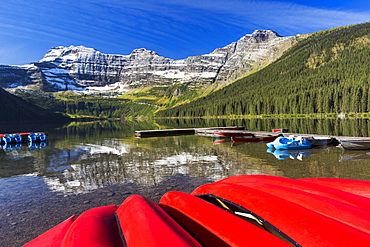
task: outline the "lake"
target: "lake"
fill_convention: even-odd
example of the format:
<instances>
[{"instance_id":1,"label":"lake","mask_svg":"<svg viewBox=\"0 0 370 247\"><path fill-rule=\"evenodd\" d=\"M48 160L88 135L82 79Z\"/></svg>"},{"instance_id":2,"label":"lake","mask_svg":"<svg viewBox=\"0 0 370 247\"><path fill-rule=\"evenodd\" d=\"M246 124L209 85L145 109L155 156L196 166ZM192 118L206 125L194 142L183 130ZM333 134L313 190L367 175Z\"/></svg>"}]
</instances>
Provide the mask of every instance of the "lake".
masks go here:
<instances>
[{"instance_id":1,"label":"lake","mask_svg":"<svg viewBox=\"0 0 370 247\"><path fill-rule=\"evenodd\" d=\"M183 119L179 120L162 120L142 122L127 122L115 121L71 123L67 125L50 126L37 124L22 126L13 125L1 126L1 132L44 131L49 133L48 139L45 145L37 145L17 147L4 147L0 151L0 229L7 229L0 238L0 246L21 245L71 215L80 213L91 207L110 204L118 204L131 194L141 194L153 200L158 200L162 194L169 190L180 190L188 192L205 183L219 180L233 175L248 174L266 174L293 178L312 177L334 177L370 180L370 151L346 151L337 147L326 147L300 151L269 151L264 143L254 143L234 145L230 142L215 143L216 138L196 135L143 138L134 138L134 132L138 130L168 128L212 127L221 126L244 126L250 130L271 131L272 128L288 128L290 132L353 136L369 136L370 125L368 119L241 119L237 120L219 119Z\"/></svg>"}]
</instances>

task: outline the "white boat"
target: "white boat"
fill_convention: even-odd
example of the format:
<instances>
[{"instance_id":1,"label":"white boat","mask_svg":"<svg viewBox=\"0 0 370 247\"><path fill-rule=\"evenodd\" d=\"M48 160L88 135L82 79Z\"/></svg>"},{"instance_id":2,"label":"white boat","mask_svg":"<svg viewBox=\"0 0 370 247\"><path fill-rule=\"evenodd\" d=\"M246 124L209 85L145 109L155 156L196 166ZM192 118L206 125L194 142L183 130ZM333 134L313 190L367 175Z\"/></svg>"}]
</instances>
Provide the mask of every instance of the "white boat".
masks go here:
<instances>
[{"instance_id":1,"label":"white boat","mask_svg":"<svg viewBox=\"0 0 370 247\"><path fill-rule=\"evenodd\" d=\"M339 140L341 147L345 148L343 149L358 150L366 150L370 149L370 139L347 139L345 140Z\"/></svg>"},{"instance_id":2,"label":"white boat","mask_svg":"<svg viewBox=\"0 0 370 247\"><path fill-rule=\"evenodd\" d=\"M331 137L306 137L308 138L304 138L312 143L312 146L321 146L328 145L333 143L335 139Z\"/></svg>"}]
</instances>

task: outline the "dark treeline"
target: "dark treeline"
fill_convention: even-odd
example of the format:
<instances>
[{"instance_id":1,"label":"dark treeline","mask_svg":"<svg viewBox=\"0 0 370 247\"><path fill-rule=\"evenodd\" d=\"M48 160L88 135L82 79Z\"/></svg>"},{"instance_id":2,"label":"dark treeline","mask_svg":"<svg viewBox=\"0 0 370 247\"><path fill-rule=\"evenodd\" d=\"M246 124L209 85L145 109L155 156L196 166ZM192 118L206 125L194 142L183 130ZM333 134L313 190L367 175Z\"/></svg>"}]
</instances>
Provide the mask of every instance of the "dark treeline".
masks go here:
<instances>
[{"instance_id":1,"label":"dark treeline","mask_svg":"<svg viewBox=\"0 0 370 247\"><path fill-rule=\"evenodd\" d=\"M71 116L78 117L90 117L106 119L107 118L123 118L141 116L151 117L157 108L147 103L141 102L131 102L133 101L118 98L100 97L77 95L72 93L66 92L56 97L53 96L47 93L35 93L24 90L16 90L15 94L30 103L50 111L65 113Z\"/></svg>"},{"instance_id":2,"label":"dark treeline","mask_svg":"<svg viewBox=\"0 0 370 247\"><path fill-rule=\"evenodd\" d=\"M370 93L369 89L370 75L370 23L348 26L320 32L313 34L299 42L274 63L257 72L239 80L232 84L208 96L178 107L159 112L155 115L161 117L187 117L233 115L285 114L326 113L361 113L370 111Z\"/></svg>"},{"instance_id":3,"label":"dark treeline","mask_svg":"<svg viewBox=\"0 0 370 247\"><path fill-rule=\"evenodd\" d=\"M132 116L136 116L141 115L151 117L155 108L149 105L143 104L138 104L133 102L129 102L122 100L114 98L109 99L95 98L86 99L72 100L64 101L65 112L68 114L82 116L92 116L104 118L122 118Z\"/></svg>"}]
</instances>

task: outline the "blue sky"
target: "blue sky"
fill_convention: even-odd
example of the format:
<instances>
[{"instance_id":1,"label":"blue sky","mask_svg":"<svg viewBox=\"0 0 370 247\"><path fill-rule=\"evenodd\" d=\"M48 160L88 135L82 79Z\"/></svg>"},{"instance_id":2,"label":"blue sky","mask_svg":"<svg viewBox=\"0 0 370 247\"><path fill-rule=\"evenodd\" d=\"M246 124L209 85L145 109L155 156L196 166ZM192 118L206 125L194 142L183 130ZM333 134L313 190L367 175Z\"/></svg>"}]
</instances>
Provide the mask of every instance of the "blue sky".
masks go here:
<instances>
[{"instance_id":1,"label":"blue sky","mask_svg":"<svg viewBox=\"0 0 370 247\"><path fill-rule=\"evenodd\" d=\"M160 55L170 58L179 59L212 52L215 48L222 47L257 29L266 29L273 30L284 36L313 32L336 27L366 22L370 21L370 0L290 0L284 1L250 0L31 0L0 0L0 64L8 64L15 65L38 61L51 48L57 46L81 45L94 48L104 53L128 55L135 48L144 48L155 51Z\"/></svg>"}]
</instances>

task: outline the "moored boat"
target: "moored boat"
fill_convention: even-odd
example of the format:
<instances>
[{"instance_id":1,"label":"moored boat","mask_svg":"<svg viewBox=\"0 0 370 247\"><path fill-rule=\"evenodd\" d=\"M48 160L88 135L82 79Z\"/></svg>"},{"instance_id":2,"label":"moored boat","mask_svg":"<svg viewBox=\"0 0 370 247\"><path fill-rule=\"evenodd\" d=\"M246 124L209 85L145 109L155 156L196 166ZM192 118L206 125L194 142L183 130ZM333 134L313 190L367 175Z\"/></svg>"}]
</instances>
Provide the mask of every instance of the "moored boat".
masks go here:
<instances>
[{"instance_id":1,"label":"moored boat","mask_svg":"<svg viewBox=\"0 0 370 247\"><path fill-rule=\"evenodd\" d=\"M269 141L269 142L273 141L278 137L281 135L271 136L259 136L251 135L253 136L236 137L231 137L231 138L233 142L265 142Z\"/></svg>"},{"instance_id":2,"label":"moored boat","mask_svg":"<svg viewBox=\"0 0 370 247\"><path fill-rule=\"evenodd\" d=\"M46 141L46 136L47 138L48 133L44 132L20 132L16 133L10 133L0 134L0 144L4 144L17 143L31 141Z\"/></svg>"},{"instance_id":3,"label":"moored boat","mask_svg":"<svg viewBox=\"0 0 370 247\"><path fill-rule=\"evenodd\" d=\"M312 146L323 146L333 144L335 142L335 138L331 137L322 136L324 137L318 136L313 136L304 138L312 143Z\"/></svg>"},{"instance_id":4,"label":"moored boat","mask_svg":"<svg viewBox=\"0 0 370 247\"><path fill-rule=\"evenodd\" d=\"M303 149L307 149L311 148L312 144L312 143L307 140L303 139L301 136L295 137L285 137L281 136L277 138L272 142L265 144L269 147L267 148L281 149L296 150Z\"/></svg>"},{"instance_id":5,"label":"moored boat","mask_svg":"<svg viewBox=\"0 0 370 247\"><path fill-rule=\"evenodd\" d=\"M214 132L215 135L225 137L234 137L249 136L253 136L253 134L245 131L217 131L219 132Z\"/></svg>"},{"instance_id":6,"label":"moored boat","mask_svg":"<svg viewBox=\"0 0 370 247\"><path fill-rule=\"evenodd\" d=\"M339 140L340 146L344 148L344 149L353 150L370 150L370 140L368 139L348 139L344 140L343 138L343 140Z\"/></svg>"},{"instance_id":7,"label":"moored boat","mask_svg":"<svg viewBox=\"0 0 370 247\"><path fill-rule=\"evenodd\" d=\"M27 137L29 142L44 141L46 141L46 134L43 132L31 132Z\"/></svg>"},{"instance_id":8,"label":"moored boat","mask_svg":"<svg viewBox=\"0 0 370 247\"><path fill-rule=\"evenodd\" d=\"M289 129L279 128L281 129L272 129L272 132L277 133L288 133Z\"/></svg>"}]
</instances>

